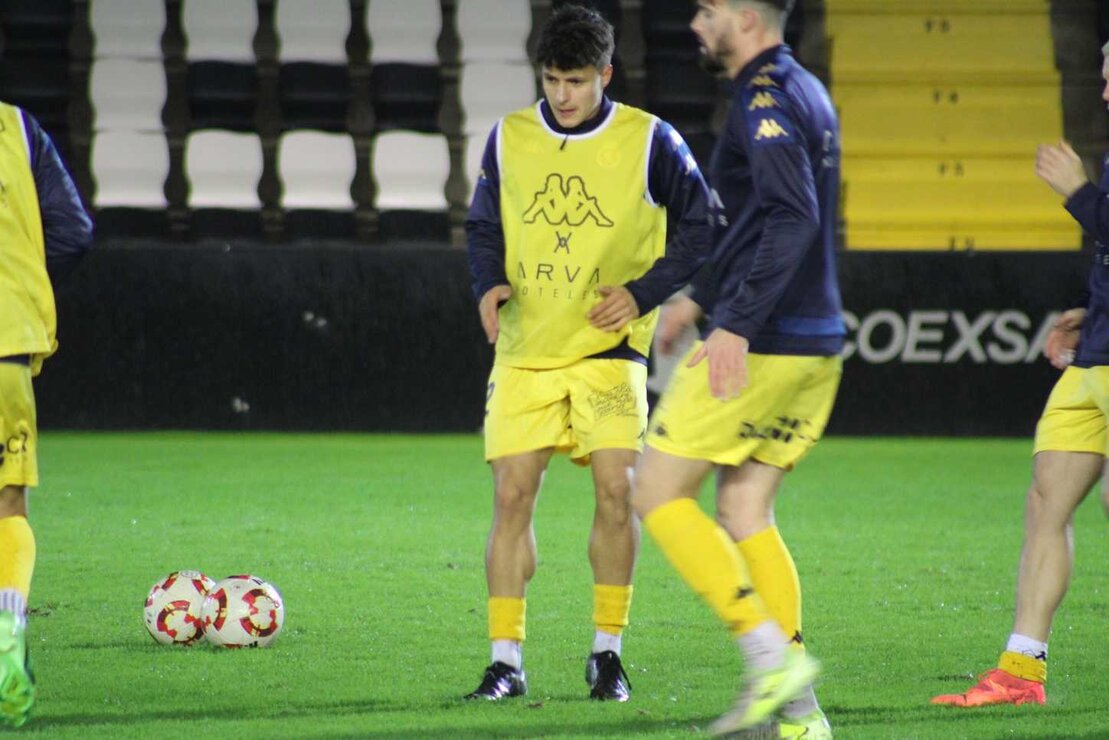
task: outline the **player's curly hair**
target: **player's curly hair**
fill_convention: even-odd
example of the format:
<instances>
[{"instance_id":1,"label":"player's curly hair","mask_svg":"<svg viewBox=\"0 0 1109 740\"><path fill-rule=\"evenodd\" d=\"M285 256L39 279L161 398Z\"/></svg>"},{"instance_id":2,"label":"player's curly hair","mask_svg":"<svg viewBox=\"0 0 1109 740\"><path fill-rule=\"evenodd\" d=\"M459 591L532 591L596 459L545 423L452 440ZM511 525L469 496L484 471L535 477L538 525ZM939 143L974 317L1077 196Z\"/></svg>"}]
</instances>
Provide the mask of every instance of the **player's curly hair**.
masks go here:
<instances>
[{"instance_id":1,"label":"player's curly hair","mask_svg":"<svg viewBox=\"0 0 1109 740\"><path fill-rule=\"evenodd\" d=\"M537 45L536 62L540 67L549 67L561 70L571 70L592 66L601 71L611 63L615 46L613 26L595 10L578 5L565 5L554 12L543 25Z\"/></svg>"}]
</instances>

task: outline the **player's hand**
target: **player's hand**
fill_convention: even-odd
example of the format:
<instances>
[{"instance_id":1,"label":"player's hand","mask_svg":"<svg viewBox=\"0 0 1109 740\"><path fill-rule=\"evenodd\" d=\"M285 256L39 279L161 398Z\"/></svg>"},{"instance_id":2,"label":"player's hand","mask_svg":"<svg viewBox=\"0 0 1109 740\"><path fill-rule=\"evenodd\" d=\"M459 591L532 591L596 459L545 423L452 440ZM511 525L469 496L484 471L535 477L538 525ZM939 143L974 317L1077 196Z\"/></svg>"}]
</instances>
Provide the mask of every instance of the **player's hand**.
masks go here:
<instances>
[{"instance_id":1,"label":"player's hand","mask_svg":"<svg viewBox=\"0 0 1109 740\"><path fill-rule=\"evenodd\" d=\"M1037 148L1035 168L1036 174L1054 190L1068 200L1079 189L1089 181L1080 158L1065 141L1061 141L1056 145L1042 145Z\"/></svg>"},{"instance_id":2,"label":"player's hand","mask_svg":"<svg viewBox=\"0 0 1109 740\"><path fill-rule=\"evenodd\" d=\"M692 326L701 315L701 308L697 303L687 296L679 295L665 302L661 309L659 321L655 336L660 353L664 355L671 355L674 351L676 343L688 326Z\"/></svg>"},{"instance_id":3,"label":"player's hand","mask_svg":"<svg viewBox=\"0 0 1109 740\"><path fill-rule=\"evenodd\" d=\"M747 383L746 357L748 349L748 339L723 329L718 328L713 331L687 364L691 368L707 358L709 366L709 376L710 390L715 398L724 401L736 398Z\"/></svg>"},{"instance_id":4,"label":"player's hand","mask_svg":"<svg viewBox=\"0 0 1109 740\"><path fill-rule=\"evenodd\" d=\"M1066 368L1074 359L1079 337L1080 330L1087 312L1085 308L1077 308L1066 311L1059 316L1047 337L1043 351L1044 355L1054 367L1061 370Z\"/></svg>"},{"instance_id":5,"label":"player's hand","mask_svg":"<svg viewBox=\"0 0 1109 740\"><path fill-rule=\"evenodd\" d=\"M634 298L628 289L622 286L600 286L596 289L602 297L602 301L591 309L588 314L588 318L593 327L603 331L615 332L620 330L629 322L639 317L639 308Z\"/></svg>"},{"instance_id":6,"label":"player's hand","mask_svg":"<svg viewBox=\"0 0 1109 740\"><path fill-rule=\"evenodd\" d=\"M489 344L495 344L499 334L499 307L512 296L512 288L508 285L497 285L487 291L479 301L479 312L481 323Z\"/></svg>"}]
</instances>

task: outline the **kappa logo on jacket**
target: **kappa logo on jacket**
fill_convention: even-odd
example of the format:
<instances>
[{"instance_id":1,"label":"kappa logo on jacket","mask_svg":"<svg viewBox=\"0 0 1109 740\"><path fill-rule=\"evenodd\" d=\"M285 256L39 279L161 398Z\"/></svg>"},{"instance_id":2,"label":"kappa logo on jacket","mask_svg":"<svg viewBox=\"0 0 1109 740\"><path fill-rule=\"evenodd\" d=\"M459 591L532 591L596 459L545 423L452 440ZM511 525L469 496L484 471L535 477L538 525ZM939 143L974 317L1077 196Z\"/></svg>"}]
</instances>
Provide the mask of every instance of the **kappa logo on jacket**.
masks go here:
<instances>
[{"instance_id":1,"label":"kappa logo on jacket","mask_svg":"<svg viewBox=\"0 0 1109 740\"><path fill-rule=\"evenodd\" d=\"M787 132L778 121L772 118L763 118L760 122L754 138L757 141L771 140L790 136Z\"/></svg>"}]
</instances>

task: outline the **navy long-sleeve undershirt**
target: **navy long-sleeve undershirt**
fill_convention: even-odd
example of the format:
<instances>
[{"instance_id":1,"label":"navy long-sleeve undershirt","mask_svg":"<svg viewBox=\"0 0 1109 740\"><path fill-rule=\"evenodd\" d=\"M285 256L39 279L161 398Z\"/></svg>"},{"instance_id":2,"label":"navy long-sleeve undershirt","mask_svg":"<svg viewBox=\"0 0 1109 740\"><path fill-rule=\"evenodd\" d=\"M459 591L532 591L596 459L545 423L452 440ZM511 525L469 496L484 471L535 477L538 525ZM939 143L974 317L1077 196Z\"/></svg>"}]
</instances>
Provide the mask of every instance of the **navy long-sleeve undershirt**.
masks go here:
<instances>
[{"instance_id":1,"label":"navy long-sleeve undershirt","mask_svg":"<svg viewBox=\"0 0 1109 740\"><path fill-rule=\"evenodd\" d=\"M70 272L92 246L93 234L92 222L82 204L74 183L64 165L52 140L33 116L21 110L42 222L47 269L52 282L56 282Z\"/></svg>"}]
</instances>

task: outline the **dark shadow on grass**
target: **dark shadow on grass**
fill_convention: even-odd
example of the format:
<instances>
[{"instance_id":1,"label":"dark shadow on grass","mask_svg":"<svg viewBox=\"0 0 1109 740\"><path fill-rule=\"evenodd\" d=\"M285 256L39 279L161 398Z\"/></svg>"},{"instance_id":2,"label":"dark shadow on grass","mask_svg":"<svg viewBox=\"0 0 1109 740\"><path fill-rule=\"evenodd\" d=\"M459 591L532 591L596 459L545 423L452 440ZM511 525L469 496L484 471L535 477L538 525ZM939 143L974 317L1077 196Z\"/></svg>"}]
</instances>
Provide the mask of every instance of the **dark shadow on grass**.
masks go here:
<instances>
[{"instance_id":1,"label":"dark shadow on grass","mask_svg":"<svg viewBox=\"0 0 1109 740\"><path fill-rule=\"evenodd\" d=\"M1014 738L1014 740L1066 740L1077 739L1104 740L1107 735L1106 730L1100 729L1076 734L1075 732L1047 733L1042 732L1031 734L1005 735L1008 738Z\"/></svg>"},{"instance_id":2,"label":"dark shadow on grass","mask_svg":"<svg viewBox=\"0 0 1109 740\"><path fill-rule=\"evenodd\" d=\"M82 650L117 650L159 653L169 650L187 651L210 650L210 646L202 642L186 645L162 645L151 640L147 643L139 643L130 639L113 641L78 643L63 646L63 649Z\"/></svg>"},{"instance_id":3,"label":"dark shadow on grass","mask_svg":"<svg viewBox=\"0 0 1109 740\"><path fill-rule=\"evenodd\" d=\"M625 737L642 733L673 732L693 732L693 726L680 722L642 717L632 718L610 718L587 722L526 723L518 727L492 727L480 730L470 726L440 727L433 730L399 730L359 732L358 736L364 738L395 738L399 740L448 739L479 737L554 737L568 735L595 737ZM707 726L709 719L702 726Z\"/></svg>"},{"instance_id":4,"label":"dark shadow on grass","mask_svg":"<svg viewBox=\"0 0 1109 740\"><path fill-rule=\"evenodd\" d=\"M412 707L372 699L329 702L313 702L266 709L254 715L242 708L229 707L224 709L210 710L199 708L193 711L186 710L131 712L124 714L109 714L81 713L50 715L33 719L33 726L36 730L80 726L132 725L136 723L167 720L180 721L219 720L244 720L257 716L265 719L284 718L318 715L335 716L362 715L411 711Z\"/></svg>"},{"instance_id":5,"label":"dark shadow on grass","mask_svg":"<svg viewBox=\"0 0 1109 740\"><path fill-rule=\"evenodd\" d=\"M926 705L908 708L901 706L863 706L841 707L827 704L824 709L834 727L857 727L876 724L888 725L893 717L899 725L915 722L964 723L975 718L999 718L1026 719L1039 716L1046 725L1065 717L1075 717L1085 715L1102 714L1103 710L1092 708L1076 708L1062 709L1033 706L1002 706L967 709L952 707Z\"/></svg>"}]
</instances>

